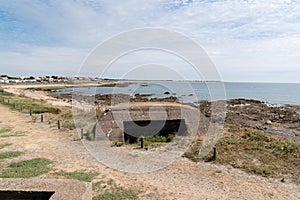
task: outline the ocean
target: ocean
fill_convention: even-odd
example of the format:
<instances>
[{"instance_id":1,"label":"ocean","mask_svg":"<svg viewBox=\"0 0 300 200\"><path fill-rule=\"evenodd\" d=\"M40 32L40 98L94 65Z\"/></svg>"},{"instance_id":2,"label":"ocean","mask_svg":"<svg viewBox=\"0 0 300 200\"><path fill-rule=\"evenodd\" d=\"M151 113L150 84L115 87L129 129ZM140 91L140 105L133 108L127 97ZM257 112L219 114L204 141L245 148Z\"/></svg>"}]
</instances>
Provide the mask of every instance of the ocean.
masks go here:
<instances>
[{"instance_id":1,"label":"ocean","mask_svg":"<svg viewBox=\"0 0 300 200\"><path fill-rule=\"evenodd\" d=\"M196 102L200 100L207 100L212 101L219 100L243 98L263 101L267 103L283 105L285 104L300 105L300 83L247 83L227 82L223 83L219 82L187 82L165 81L146 81L141 82L134 82L124 87L80 87L61 89L56 91L55 93L60 94L76 92L85 95L118 93L127 94L133 96L138 93L144 95L152 95L148 98L157 97L161 98L171 96L177 96L181 102Z\"/></svg>"}]
</instances>

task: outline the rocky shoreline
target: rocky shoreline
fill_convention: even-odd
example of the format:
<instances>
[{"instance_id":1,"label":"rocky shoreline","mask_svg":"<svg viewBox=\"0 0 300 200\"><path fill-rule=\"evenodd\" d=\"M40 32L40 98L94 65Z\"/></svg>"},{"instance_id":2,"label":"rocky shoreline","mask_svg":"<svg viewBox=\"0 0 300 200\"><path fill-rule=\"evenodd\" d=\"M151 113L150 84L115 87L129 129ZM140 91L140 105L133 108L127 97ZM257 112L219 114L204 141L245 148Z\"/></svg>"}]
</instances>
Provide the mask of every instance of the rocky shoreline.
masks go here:
<instances>
[{"instance_id":1,"label":"rocky shoreline","mask_svg":"<svg viewBox=\"0 0 300 200\"><path fill-rule=\"evenodd\" d=\"M266 133L276 136L295 140L300 142L300 106L284 105L285 106L272 105L256 100L236 99L227 101L227 108L226 123L239 125L241 127L248 127L263 131Z\"/></svg>"},{"instance_id":2,"label":"rocky shoreline","mask_svg":"<svg viewBox=\"0 0 300 200\"><path fill-rule=\"evenodd\" d=\"M261 101L248 99L232 99L224 102L226 106L226 114L225 123L237 125L241 127L248 127L263 131L274 136L276 136L294 140L300 142L300 106L290 105L272 105ZM85 96L77 95L76 100L87 102L96 106L106 107L127 101L134 102L179 102L177 97L172 96L165 98L153 98L149 95L136 95L133 97L123 94L98 94L94 96ZM191 106L198 107L203 115L209 119L211 116L211 102L207 101L201 101L196 103L190 104ZM58 99L61 99L68 102L72 102L72 94L61 94L54 96Z\"/></svg>"}]
</instances>

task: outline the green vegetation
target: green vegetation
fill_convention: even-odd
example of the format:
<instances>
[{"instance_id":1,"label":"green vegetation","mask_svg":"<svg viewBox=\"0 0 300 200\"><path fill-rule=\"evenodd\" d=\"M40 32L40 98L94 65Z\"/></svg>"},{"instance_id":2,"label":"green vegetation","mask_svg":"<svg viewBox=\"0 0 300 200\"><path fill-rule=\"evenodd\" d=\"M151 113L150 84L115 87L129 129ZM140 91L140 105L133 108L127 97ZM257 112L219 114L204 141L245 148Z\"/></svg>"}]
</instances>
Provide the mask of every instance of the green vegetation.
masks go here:
<instances>
[{"instance_id":1,"label":"green vegetation","mask_svg":"<svg viewBox=\"0 0 300 200\"><path fill-rule=\"evenodd\" d=\"M123 142L115 141L113 143L114 146L119 147L123 146L125 144Z\"/></svg>"},{"instance_id":2,"label":"green vegetation","mask_svg":"<svg viewBox=\"0 0 300 200\"><path fill-rule=\"evenodd\" d=\"M16 157L21 156L23 153L19 151L10 151L8 152L0 153L0 159L3 159Z\"/></svg>"},{"instance_id":3,"label":"green vegetation","mask_svg":"<svg viewBox=\"0 0 300 200\"><path fill-rule=\"evenodd\" d=\"M94 183L93 184L93 191L102 194L99 194L94 197L93 196L93 200L112 200L110 199L119 200L136 200L138 199L138 195L142 192L139 191L127 189L123 187L119 186L118 187L112 179L107 180L109 181L101 181Z\"/></svg>"},{"instance_id":4,"label":"green vegetation","mask_svg":"<svg viewBox=\"0 0 300 200\"><path fill-rule=\"evenodd\" d=\"M14 162L10 164L7 168L3 169L1 175L0 173L0 178L26 178L35 177L49 172L51 169L48 165L52 163L53 162L49 160L44 158L34 158L36 159L27 160L19 162Z\"/></svg>"},{"instance_id":5,"label":"green vegetation","mask_svg":"<svg viewBox=\"0 0 300 200\"><path fill-rule=\"evenodd\" d=\"M11 143L3 143L5 144L0 144L0 149L2 149L11 145L13 144Z\"/></svg>"},{"instance_id":6,"label":"green vegetation","mask_svg":"<svg viewBox=\"0 0 300 200\"><path fill-rule=\"evenodd\" d=\"M12 129L8 128L1 128L0 130L0 134L12 131Z\"/></svg>"},{"instance_id":7,"label":"green vegetation","mask_svg":"<svg viewBox=\"0 0 300 200\"><path fill-rule=\"evenodd\" d=\"M12 134L8 135L0 135L0 138L15 137L26 136L22 134L23 135L19 134L21 135L17 134Z\"/></svg>"},{"instance_id":8,"label":"green vegetation","mask_svg":"<svg viewBox=\"0 0 300 200\"><path fill-rule=\"evenodd\" d=\"M183 156L190 159L191 160L195 162L199 162L201 160L199 156L199 151L202 145L202 141L199 137L198 139L194 140L189 149L185 152Z\"/></svg>"},{"instance_id":9,"label":"green vegetation","mask_svg":"<svg viewBox=\"0 0 300 200\"><path fill-rule=\"evenodd\" d=\"M69 88L71 88L74 86L48 86L50 87L46 87L36 88L36 90L39 90L48 92L52 92L58 90Z\"/></svg>"},{"instance_id":10,"label":"green vegetation","mask_svg":"<svg viewBox=\"0 0 300 200\"><path fill-rule=\"evenodd\" d=\"M53 124L53 126L57 126L57 121L61 119L61 130L71 130L75 129L75 125L74 123L72 110L71 109L62 107L63 108L58 108L54 107L46 102L45 100L39 100L28 97L27 98L24 94L16 95L11 94L9 93L4 92L0 93L0 103L1 103L8 106L12 109L16 110L21 111L24 113L28 113L37 114L49 113L50 117L46 118L49 124ZM36 116L33 116L33 119L37 120L40 117ZM7 136L2 136L5 137L9 137Z\"/></svg>"},{"instance_id":11,"label":"green vegetation","mask_svg":"<svg viewBox=\"0 0 300 200\"><path fill-rule=\"evenodd\" d=\"M106 184L106 182L102 180L103 181L97 181L99 182L92 183L92 190L94 191L98 191L102 189L102 185Z\"/></svg>"},{"instance_id":12,"label":"green vegetation","mask_svg":"<svg viewBox=\"0 0 300 200\"><path fill-rule=\"evenodd\" d=\"M49 117L47 117L47 121L49 125L50 123L52 127L57 127L58 120L60 120L60 124L61 128L62 131L69 130L74 130L76 128L75 125L72 111L68 108L61 108L61 112L58 114L54 114Z\"/></svg>"},{"instance_id":13,"label":"green vegetation","mask_svg":"<svg viewBox=\"0 0 300 200\"><path fill-rule=\"evenodd\" d=\"M223 164L229 164L234 167L242 169L247 172L257 174L266 177L285 178L290 178L292 181L297 182L297 177L300 177L300 144L295 141L273 137L261 131L249 128L241 128L235 125L227 125L228 133L224 137L220 139L216 145L217 151L217 159L213 162ZM199 139L197 145L193 144L191 149L184 155L194 161L199 161L197 148L198 150L202 143ZM211 160L212 152L203 159L207 161Z\"/></svg>"},{"instance_id":14,"label":"green vegetation","mask_svg":"<svg viewBox=\"0 0 300 200\"><path fill-rule=\"evenodd\" d=\"M104 181L104 180L96 182L92 184L93 191L98 194L92 199L95 200L106 200L104 199L127 200L138 199L138 194L140 193L139 191L129 190L119 186L118 187L114 181L115 180L110 179L106 181ZM81 181L88 182L92 182L95 177L99 175L99 173L91 172L82 172L78 171L72 172L66 172L63 171L55 173L56 175L63 176L67 178L74 179Z\"/></svg>"},{"instance_id":15,"label":"green vegetation","mask_svg":"<svg viewBox=\"0 0 300 200\"><path fill-rule=\"evenodd\" d=\"M23 94L21 94L17 96L9 93L3 92L0 95L0 102L5 105L8 105L11 109L20 110L22 109L22 113L23 112L29 113L31 108L32 112L32 114L50 113L57 114L61 112L61 110L60 109L52 107L52 106L47 104L44 100L40 100L34 99L27 97Z\"/></svg>"},{"instance_id":16,"label":"green vegetation","mask_svg":"<svg viewBox=\"0 0 300 200\"><path fill-rule=\"evenodd\" d=\"M118 187L113 190L114 191L109 192L107 191L102 194L101 194L97 196L93 197L93 200L128 200L137 200L140 192L139 191L131 190L126 189L122 187Z\"/></svg>"},{"instance_id":17,"label":"green vegetation","mask_svg":"<svg viewBox=\"0 0 300 200\"><path fill-rule=\"evenodd\" d=\"M94 177L99 175L99 173L89 172L88 173L86 172L74 171L76 172L62 172L64 171L56 173L58 175L66 177L66 178L80 180L78 181L90 182L92 181Z\"/></svg>"},{"instance_id":18,"label":"green vegetation","mask_svg":"<svg viewBox=\"0 0 300 200\"><path fill-rule=\"evenodd\" d=\"M0 129L0 137L0 138L15 137L25 136L26 135L21 132L17 131L18 132L13 132L12 129L5 128L5 129ZM1 133L7 133L5 132L10 132L7 134L1 134ZM1 131L2 130L2 132Z\"/></svg>"},{"instance_id":19,"label":"green vegetation","mask_svg":"<svg viewBox=\"0 0 300 200\"><path fill-rule=\"evenodd\" d=\"M151 136L145 137L144 140L144 146L147 147L158 147L166 143L168 143L172 141L175 136L175 132L174 134L168 134L167 136L163 135L159 135L159 134ZM136 144L140 145L141 141L141 138L137 138L139 139L133 140L135 142L129 141L129 140L125 142L125 144L131 144L136 145ZM116 146L122 146L123 144L124 143L115 142L112 143Z\"/></svg>"},{"instance_id":20,"label":"green vegetation","mask_svg":"<svg viewBox=\"0 0 300 200\"><path fill-rule=\"evenodd\" d=\"M166 136L162 135L158 135L150 136L145 138L145 141L148 141L150 144L151 142L158 143L167 143L172 141L175 136L175 134L170 134Z\"/></svg>"}]
</instances>

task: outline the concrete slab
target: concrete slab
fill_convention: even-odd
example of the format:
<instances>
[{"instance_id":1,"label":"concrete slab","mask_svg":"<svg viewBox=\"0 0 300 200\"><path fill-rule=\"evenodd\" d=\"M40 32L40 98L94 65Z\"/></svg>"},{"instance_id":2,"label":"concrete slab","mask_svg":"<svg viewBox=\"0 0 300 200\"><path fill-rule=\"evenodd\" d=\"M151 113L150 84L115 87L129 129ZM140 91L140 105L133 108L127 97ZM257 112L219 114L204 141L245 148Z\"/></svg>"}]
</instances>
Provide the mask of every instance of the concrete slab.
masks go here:
<instances>
[{"instance_id":1,"label":"concrete slab","mask_svg":"<svg viewBox=\"0 0 300 200\"><path fill-rule=\"evenodd\" d=\"M74 180L48 179L35 178L33 179L0 179L0 191L23 191L46 192L55 192L50 199L51 200L92 200L92 184L90 183L82 182ZM0 199L2 199L1 197L0 195Z\"/></svg>"}]
</instances>

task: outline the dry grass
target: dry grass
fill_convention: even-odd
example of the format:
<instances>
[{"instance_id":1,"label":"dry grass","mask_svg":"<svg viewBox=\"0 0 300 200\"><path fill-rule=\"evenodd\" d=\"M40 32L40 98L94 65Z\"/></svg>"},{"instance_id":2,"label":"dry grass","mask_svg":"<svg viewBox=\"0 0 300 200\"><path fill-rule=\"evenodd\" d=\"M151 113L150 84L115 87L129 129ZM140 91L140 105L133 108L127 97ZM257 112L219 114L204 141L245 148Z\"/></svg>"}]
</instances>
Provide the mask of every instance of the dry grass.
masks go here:
<instances>
[{"instance_id":1,"label":"dry grass","mask_svg":"<svg viewBox=\"0 0 300 200\"><path fill-rule=\"evenodd\" d=\"M104 180L93 183L93 190L95 193L99 193L97 195L93 197L93 200L112 200L110 199L119 200L135 200L139 199L138 196L141 192L136 190L127 189L121 186L117 186L117 185L112 179L108 179L110 180L104 181Z\"/></svg>"},{"instance_id":2,"label":"dry grass","mask_svg":"<svg viewBox=\"0 0 300 200\"><path fill-rule=\"evenodd\" d=\"M0 149L2 149L12 145L12 143L2 143L4 144L0 144Z\"/></svg>"},{"instance_id":3,"label":"dry grass","mask_svg":"<svg viewBox=\"0 0 300 200\"><path fill-rule=\"evenodd\" d=\"M257 174L266 177L272 177L284 180L290 179L292 181L296 183L300 183L300 144L295 141L284 139L274 137L264 133L264 132L249 128L241 128L235 125L228 125L226 135L220 139L216 145L217 151L218 152L217 159L213 162L221 164L228 164L236 168L239 168L249 173ZM195 161L199 161L198 150L201 144L201 140L200 140L184 155L187 157ZM207 161L211 160L212 156L212 152L204 158Z\"/></svg>"},{"instance_id":4,"label":"dry grass","mask_svg":"<svg viewBox=\"0 0 300 200\"><path fill-rule=\"evenodd\" d=\"M0 103L1 103L8 106L12 109L21 111L25 113L29 113L31 109L33 115L34 114L49 113L57 114L61 112L61 110L50 105L46 103L46 101L34 99L25 96L21 94L17 96L9 93L4 92L0 92Z\"/></svg>"}]
</instances>

